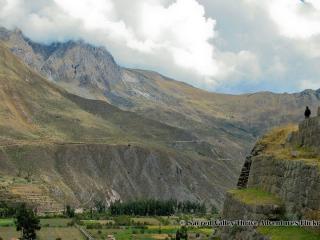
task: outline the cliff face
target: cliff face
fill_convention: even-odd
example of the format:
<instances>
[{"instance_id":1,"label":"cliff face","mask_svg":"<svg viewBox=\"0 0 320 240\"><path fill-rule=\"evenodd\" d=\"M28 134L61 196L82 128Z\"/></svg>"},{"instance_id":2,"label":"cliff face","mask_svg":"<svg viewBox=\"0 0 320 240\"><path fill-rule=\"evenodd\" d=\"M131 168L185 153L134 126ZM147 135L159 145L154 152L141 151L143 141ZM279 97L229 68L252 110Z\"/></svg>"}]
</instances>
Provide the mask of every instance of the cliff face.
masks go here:
<instances>
[{"instance_id":1,"label":"cliff face","mask_svg":"<svg viewBox=\"0 0 320 240\"><path fill-rule=\"evenodd\" d=\"M319 129L320 116L304 120L298 127L292 126L283 127L274 130L259 140L251 154L246 160L239 178L237 190L228 191L224 204L223 213L223 219L236 220L240 219L249 220L299 220L303 219L312 220L320 220L320 161L319 152L320 146L319 141L320 127ZM241 235L238 231L238 239L261 239L259 234L253 238L250 234L259 232L260 229L246 228ZM228 239L232 238L230 229L225 228L222 232L223 239Z\"/></svg>"},{"instance_id":2,"label":"cliff face","mask_svg":"<svg viewBox=\"0 0 320 240\"><path fill-rule=\"evenodd\" d=\"M208 203L217 204L222 201L223 195L214 184L220 176L212 168L211 160L198 160L195 167L195 160L186 155L176 154L158 149L146 148L139 146L110 145L102 144L38 144L36 145L24 145L3 147L0 153L1 176L23 178L27 177L31 179L30 183L22 184L26 190L31 186L46 189L44 194L62 204L67 203L82 207L92 205L94 200L102 199L109 203L118 199L125 200L143 198L172 199L170 198L198 201L204 201ZM17 185L13 183L7 187L11 188ZM41 200L34 202L42 206Z\"/></svg>"}]
</instances>

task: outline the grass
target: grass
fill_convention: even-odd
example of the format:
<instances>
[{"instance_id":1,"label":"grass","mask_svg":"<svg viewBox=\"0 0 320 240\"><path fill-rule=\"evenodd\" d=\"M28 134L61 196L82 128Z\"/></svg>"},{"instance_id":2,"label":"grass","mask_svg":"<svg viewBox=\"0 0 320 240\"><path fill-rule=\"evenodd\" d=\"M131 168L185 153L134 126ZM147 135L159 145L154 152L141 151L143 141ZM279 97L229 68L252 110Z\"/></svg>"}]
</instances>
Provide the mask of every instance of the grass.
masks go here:
<instances>
[{"instance_id":1,"label":"grass","mask_svg":"<svg viewBox=\"0 0 320 240\"><path fill-rule=\"evenodd\" d=\"M263 151L264 154L271 155L276 157L280 159L291 160L301 160L308 164L314 165L315 164L320 167L320 157L311 149L306 147L290 146L287 141L289 134L298 130L298 125L288 124L290 125L275 128L263 137L261 139L258 143L265 147ZM292 152L296 152L298 156L293 156Z\"/></svg>"},{"instance_id":2,"label":"grass","mask_svg":"<svg viewBox=\"0 0 320 240\"><path fill-rule=\"evenodd\" d=\"M67 224L71 222L71 219L61 218L51 218L47 219L41 219L40 222L42 227L66 227L69 225Z\"/></svg>"},{"instance_id":3,"label":"grass","mask_svg":"<svg viewBox=\"0 0 320 240\"><path fill-rule=\"evenodd\" d=\"M318 232L318 234L306 229L298 227L258 227L258 232L264 235L269 237L273 240L318 240L320 239L320 235Z\"/></svg>"},{"instance_id":4,"label":"grass","mask_svg":"<svg viewBox=\"0 0 320 240\"><path fill-rule=\"evenodd\" d=\"M130 239L135 240L159 240L169 238L169 236L175 236L176 232L180 227L179 225L166 225L159 227L159 225L150 225L146 227L131 227L111 228L91 229L86 230L97 240L105 240L108 235L112 235L116 237L117 240L126 240ZM200 239L207 239L207 235L208 236L212 234L212 228L191 228L187 231L190 235L190 239L195 239L196 233L198 233L203 237L205 237ZM139 218L137 219L142 219L152 221L152 219L157 220L156 218L147 217L150 219ZM90 222L89 220L85 222Z\"/></svg>"},{"instance_id":5,"label":"grass","mask_svg":"<svg viewBox=\"0 0 320 240\"><path fill-rule=\"evenodd\" d=\"M277 197L269 193L257 188L249 188L245 189L238 189L229 191L236 199L247 204L252 205L266 205L273 204L277 205L281 204L281 200Z\"/></svg>"},{"instance_id":6,"label":"grass","mask_svg":"<svg viewBox=\"0 0 320 240\"><path fill-rule=\"evenodd\" d=\"M48 228L42 228L38 235L38 240L56 240L56 238L60 238L59 237L64 240L83 240L85 239L78 229L74 228L75 227L59 228L61 227L55 228L52 227Z\"/></svg>"},{"instance_id":7,"label":"grass","mask_svg":"<svg viewBox=\"0 0 320 240\"><path fill-rule=\"evenodd\" d=\"M61 239L66 240L83 240L85 239L79 231L79 230L73 227L52 227L48 228L42 228L38 233L37 231L38 240L55 240L60 237ZM20 237L20 232L17 232L15 228L13 227L1 227L0 230L0 237L1 237L5 240L7 240Z\"/></svg>"},{"instance_id":8,"label":"grass","mask_svg":"<svg viewBox=\"0 0 320 240\"><path fill-rule=\"evenodd\" d=\"M8 218L10 219L0 219L0 227L10 226L14 226L14 219Z\"/></svg>"},{"instance_id":9,"label":"grass","mask_svg":"<svg viewBox=\"0 0 320 240\"><path fill-rule=\"evenodd\" d=\"M149 225L159 225L160 223L160 221L155 218L141 217L139 218L132 218L131 220L135 223L137 223Z\"/></svg>"},{"instance_id":10,"label":"grass","mask_svg":"<svg viewBox=\"0 0 320 240\"><path fill-rule=\"evenodd\" d=\"M104 225L112 223L112 224L116 223L112 220L81 220L81 224L82 223L85 225L99 224Z\"/></svg>"},{"instance_id":11,"label":"grass","mask_svg":"<svg viewBox=\"0 0 320 240\"><path fill-rule=\"evenodd\" d=\"M1 237L5 240L10 240L12 238L16 238L20 237L20 233L16 231L15 227L0 227L0 237Z\"/></svg>"},{"instance_id":12,"label":"grass","mask_svg":"<svg viewBox=\"0 0 320 240\"><path fill-rule=\"evenodd\" d=\"M264 136L259 142L261 144L267 146L267 150L274 150L274 148L278 148L279 145L285 144L288 136L291 133L298 130L298 126L293 124L291 124L284 126L275 128L273 129Z\"/></svg>"}]
</instances>

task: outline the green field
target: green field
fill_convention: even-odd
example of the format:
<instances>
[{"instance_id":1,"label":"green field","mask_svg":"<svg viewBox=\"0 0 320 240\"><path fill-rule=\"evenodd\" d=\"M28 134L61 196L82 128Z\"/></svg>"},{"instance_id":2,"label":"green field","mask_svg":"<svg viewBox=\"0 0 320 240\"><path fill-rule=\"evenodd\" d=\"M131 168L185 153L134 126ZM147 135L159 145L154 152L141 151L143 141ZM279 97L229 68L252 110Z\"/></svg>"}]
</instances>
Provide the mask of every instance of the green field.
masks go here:
<instances>
[{"instance_id":1,"label":"green field","mask_svg":"<svg viewBox=\"0 0 320 240\"><path fill-rule=\"evenodd\" d=\"M85 239L82 235L79 230L73 227L53 227L47 228L45 227L40 230L37 234L38 238L38 240L55 240L60 237L61 239L66 240L83 240ZM17 238L20 236L20 232L16 231L15 227L0 227L0 237L1 237L5 240L9 240L12 238Z\"/></svg>"},{"instance_id":2,"label":"green field","mask_svg":"<svg viewBox=\"0 0 320 240\"><path fill-rule=\"evenodd\" d=\"M306 229L298 227L258 227L258 232L266 236L270 236L272 240L319 240L320 238L320 233L316 233Z\"/></svg>"},{"instance_id":3,"label":"green field","mask_svg":"<svg viewBox=\"0 0 320 240\"><path fill-rule=\"evenodd\" d=\"M240 189L230 190L229 193L231 193L234 197L240 201L250 205L257 205L272 204L279 205L281 204L281 200L277 197L269 193L257 188L249 188L245 189Z\"/></svg>"},{"instance_id":4,"label":"green field","mask_svg":"<svg viewBox=\"0 0 320 240\"><path fill-rule=\"evenodd\" d=\"M81 220L81 223L84 225L88 225L99 224L104 225L108 224L112 224L116 223L112 220Z\"/></svg>"},{"instance_id":5,"label":"green field","mask_svg":"<svg viewBox=\"0 0 320 240\"><path fill-rule=\"evenodd\" d=\"M138 223L148 225L159 225L160 223L160 221L158 219L150 217L141 217L139 218L131 218L131 219L134 223Z\"/></svg>"},{"instance_id":6,"label":"green field","mask_svg":"<svg viewBox=\"0 0 320 240\"><path fill-rule=\"evenodd\" d=\"M85 239L79 230L73 227L61 227L63 228L57 227L51 227L49 228L44 228L39 232L38 237L39 240L55 240L59 237L64 240L85 240Z\"/></svg>"},{"instance_id":7,"label":"green field","mask_svg":"<svg viewBox=\"0 0 320 240\"><path fill-rule=\"evenodd\" d=\"M72 220L71 219L61 218L51 218L47 219L41 219L40 222L42 227L67 227L69 223L71 223Z\"/></svg>"},{"instance_id":8,"label":"green field","mask_svg":"<svg viewBox=\"0 0 320 240\"><path fill-rule=\"evenodd\" d=\"M135 240L159 240L174 237L177 230L180 226L165 226L160 229L153 227L148 227L147 229L139 228L133 228L111 229L93 229L87 230L95 239L100 240L105 240L108 235L113 235L118 240L126 240L130 239ZM203 240L207 239L212 233L212 229L207 228L205 229L191 229L188 231L189 235L189 239L195 239L195 234L197 233L201 234L201 239Z\"/></svg>"},{"instance_id":9,"label":"green field","mask_svg":"<svg viewBox=\"0 0 320 240\"><path fill-rule=\"evenodd\" d=\"M10 219L0 219L0 227L10 226L14 226L14 219L8 218Z\"/></svg>"}]
</instances>

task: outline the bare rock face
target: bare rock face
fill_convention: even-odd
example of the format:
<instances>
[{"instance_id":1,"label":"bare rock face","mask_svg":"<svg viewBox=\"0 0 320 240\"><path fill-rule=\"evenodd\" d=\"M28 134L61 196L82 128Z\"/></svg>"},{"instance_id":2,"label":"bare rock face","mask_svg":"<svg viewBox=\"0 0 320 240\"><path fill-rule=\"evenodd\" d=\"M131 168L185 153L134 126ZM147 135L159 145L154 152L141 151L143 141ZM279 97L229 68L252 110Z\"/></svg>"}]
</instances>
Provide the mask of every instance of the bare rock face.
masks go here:
<instances>
[{"instance_id":1,"label":"bare rock face","mask_svg":"<svg viewBox=\"0 0 320 240\"><path fill-rule=\"evenodd\" d=\"M81 41L75 42L71 41L63 43L53 43L49 45L38 44L24 37L20 30L10 31L0 27L0 39L8 44L12 52L21 59L28 65L46 78L64 86L70 91L89 98L102 98L104 92L110 91L112 85L121 84L122 73L121 68L117 65L112 56L105 48L92 46ZM100 96L95 96L95 91L100 92Z\"/></svg>"},{"instance_id":2,"label":"bare rock face","mask_svg":"<svg viewBox=\"0 0 320 240\"><path fill-rule=\"evenodd\" d=\"M46 58L41 67L41 72L49 78L58 81L73 82L81 87L98 87L103 90L109 90L110 86L111 85L121 80L121 74L120 67L116 64L113 58L105 49L89 45L80 41L78 42L70 42L59 44L55 47L54 51L49 54L48 58ZM31 44L36 53L42 48L45 53L50 52L50 47L40 46L37 49L37 44Z\"/></svg>"},{"instance_id":3,"label":"bare rock face","mask_svg":"<svg viewBox=\"0 0 320 240\"><path fill-rule=\"evenodd\" d=\"M62 203L66 202L75 206L87 207L93 204L97 198L109 203L116 200L127 200L141 198L173 199L197 201L204 201L208 204L220 205L224 197L223 193L215 190L216 175L212 170L210 161L200 161L194 167L194 159L181 155L171 154L164 151L148 149L143 147L99 144L51 144L39 146L11 146L3 148L0 154L0 160L2 164L1 175L15 176L20 168L25 173L24 162L28 162L29 167L33 165L32 178L48 189L47 193L50 198ZM23 158L16 158L16 152L23 152Z\"/></svg>"}]
</instances>

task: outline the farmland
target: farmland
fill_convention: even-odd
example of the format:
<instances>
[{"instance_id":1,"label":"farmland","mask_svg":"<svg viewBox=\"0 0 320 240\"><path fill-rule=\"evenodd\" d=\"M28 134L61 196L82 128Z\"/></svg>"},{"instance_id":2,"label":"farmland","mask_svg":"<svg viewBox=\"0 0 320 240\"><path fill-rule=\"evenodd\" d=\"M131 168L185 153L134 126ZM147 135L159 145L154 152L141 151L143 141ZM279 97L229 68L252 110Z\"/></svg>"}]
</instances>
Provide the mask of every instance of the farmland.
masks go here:
<instances>
[{"instance_id":1,"label":"farmland","mask_svg":"<svg viewBox=\"0 0 320 240\"><path fill-rule=\"evenodd\" d=\"M180 227L176 217L135 217L133 218L125 216L101 220L82 220L78 221L79 226L90 234L95 240L105 240L109 236L113 236L118 240L126 240L130 239L135 240L157 240L174 238L176 232ZM67 218L49 218L45 219L41 219L41 230L37 234L39 240L54 240L58 239L67 240L80 240L85 239L79 229L72 225L72 220ZM19 237L20 233L16 231L13 219L0 219L0 236L4 240L8 240ZM212 233L212 229L208 228L201 228L197 229L189 229L189 239L195 239L196 233L204 240L209 239L209 237ZM125 219L132 224L126 225L122 225L120 224L127 222L123 220ZM171 224L163 225L164 219Z\"/></svg>"}]
</instances>

